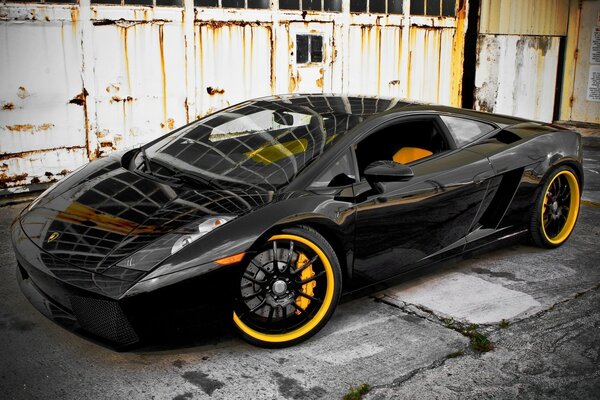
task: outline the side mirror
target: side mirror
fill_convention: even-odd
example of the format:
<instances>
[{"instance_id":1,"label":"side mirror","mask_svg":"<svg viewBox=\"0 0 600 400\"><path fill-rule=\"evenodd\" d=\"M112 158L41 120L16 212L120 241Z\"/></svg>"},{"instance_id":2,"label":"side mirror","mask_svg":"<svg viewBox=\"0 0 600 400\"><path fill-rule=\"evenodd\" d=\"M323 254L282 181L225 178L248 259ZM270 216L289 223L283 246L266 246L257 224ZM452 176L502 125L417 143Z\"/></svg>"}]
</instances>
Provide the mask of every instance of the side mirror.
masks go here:
<instances>
[{"instance_id":1,"label":"side mirror","mask_svg":"<svg viewBox=\"0 0 600 400\"><path fill-rule=\"evenodd\" d=\"M381 182L394 182L410 180L414 175L414 174L411 168L403 164L387 160L383 160L379 161L375 161L367 166L364 172L364 176L371 185Z\"/></svg>"}]
</instances>

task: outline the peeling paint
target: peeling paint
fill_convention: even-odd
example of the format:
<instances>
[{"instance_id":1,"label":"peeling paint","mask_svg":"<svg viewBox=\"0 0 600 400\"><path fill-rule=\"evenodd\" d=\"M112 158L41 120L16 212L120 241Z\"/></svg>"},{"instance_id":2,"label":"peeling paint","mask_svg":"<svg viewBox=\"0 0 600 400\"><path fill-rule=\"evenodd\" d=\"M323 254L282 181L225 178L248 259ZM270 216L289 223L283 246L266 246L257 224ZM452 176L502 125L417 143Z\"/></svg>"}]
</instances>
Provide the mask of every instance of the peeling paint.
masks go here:
<instances>
[{"instance_id":1,"label":"peeling paint","mask_svg":"<svg viewBox=\"0 0 600 400\"><path fill-rule=\"evenodd\" d=\"M0 188L7 188L11 184L19 183L23 183L29 175L26 173L15 175L10 175L10 176L5 173L1 173L3 174L0 174Z\"/></svg>"},{"instance_id":2,"label":"peeling paint","mask_svg":"<svg viewBox=\"0 0 600 400\"><path fill-rule=\"evenodd\" d=\"M15 107L13 103L9 102L5 102L7 103L3 103L2 108L2 110L7 111L15 110L14 109Z\"/></svg>"},{"instance_id":3,"label":"peeling paint","mask_svg":"<svg viewBox=\"0 0 600 400\"><path fill-rule=\"evenodd\" d=\"M51 123L46 123L38 125L27 124L23 124L7 125L6 129L12 132L29 132L33 133L38 132L50 130L55 126Z\"/></svg>"},{"instance_id":4,"label":"peeling paint","mask_svg":"<svg viewBox=\"0 0 600 400\"><path fill-rule=\"evenodd\" d=\"M30 95L23 85L18 88L17 95L18 97L23 100L30 96Z\"/></svg>"}]
</instances>

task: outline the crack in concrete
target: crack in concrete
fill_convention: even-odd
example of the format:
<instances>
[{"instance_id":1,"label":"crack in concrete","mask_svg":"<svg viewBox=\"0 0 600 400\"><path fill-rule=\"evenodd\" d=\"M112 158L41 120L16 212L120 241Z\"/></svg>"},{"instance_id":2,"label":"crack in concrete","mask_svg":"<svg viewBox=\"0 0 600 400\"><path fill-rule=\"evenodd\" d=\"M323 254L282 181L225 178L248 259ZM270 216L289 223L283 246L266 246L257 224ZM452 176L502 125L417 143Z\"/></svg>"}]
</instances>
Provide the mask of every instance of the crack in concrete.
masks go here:
<instances>
[{"instance_id":1,"label":"crack in concrete","mask_svg":"<svg viewBox=\"0 0 600 400\"><path fill-rule=\"evenodd\" d=\"M400 305L389 301L385 300L386 294L381 297L370 296L374 301L385 304L398 309L405 314L415 316L442 326L448 329L454 330L466 336L465 331L469 329L469 325L464 323L443 317L438 316L435 311L423 306L399 301ZM511 322L509 326L503 328L495 324L482 324L483 328L489 333L508 329L513 325L536 318L539 318L552 311L558 306L565 304L582 296L593 291L600 289L600 282L594 286L585 290L578 292L573 296L553 304L549 307L536 313ZM415 369L393 380L392 383L374 386L371 387L371 393L374 389L383 388L400 387L414 377L423 372L432 370L444 365L449 358L454 358L454 356L448 355L433 362L427 366ZM470 356L475 357L481 354L481 352L475 351L468 345L462 351L464 356Z\"/></svg>"}]
</instances>

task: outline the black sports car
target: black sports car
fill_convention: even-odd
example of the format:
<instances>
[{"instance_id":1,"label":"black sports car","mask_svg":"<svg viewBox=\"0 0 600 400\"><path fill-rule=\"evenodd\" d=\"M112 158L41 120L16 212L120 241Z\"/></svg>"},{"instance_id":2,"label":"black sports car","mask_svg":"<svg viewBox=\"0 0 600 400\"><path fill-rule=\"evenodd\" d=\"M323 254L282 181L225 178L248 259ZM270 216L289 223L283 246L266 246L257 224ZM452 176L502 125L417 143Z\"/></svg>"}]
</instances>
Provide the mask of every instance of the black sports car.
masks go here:
<instances>
[{"instance_id":1,"label":"black sports car","mask_svg":"<svg viewBox=\"0 0 600 400\"><path fill-rule=\"evenodd\" d=\"M57 183L29 205L12 225L12 239L19 266L18 278L23 292L42 313L63 324L120 345L133 344L177 313L190 313L202 323L212 312L226 310L245 339L262 346L287 346L304 340L316 333L332 315L342 292L351 292L477 248L487 243L527 232L534 243L543 247L556 247L565 242L573 230L578 214L583 175L581 135L556 126L472 111L386 99L324 95L285 95L246 101L182 127L142 147L91 162Z\"/></svg>"}]
</instances>

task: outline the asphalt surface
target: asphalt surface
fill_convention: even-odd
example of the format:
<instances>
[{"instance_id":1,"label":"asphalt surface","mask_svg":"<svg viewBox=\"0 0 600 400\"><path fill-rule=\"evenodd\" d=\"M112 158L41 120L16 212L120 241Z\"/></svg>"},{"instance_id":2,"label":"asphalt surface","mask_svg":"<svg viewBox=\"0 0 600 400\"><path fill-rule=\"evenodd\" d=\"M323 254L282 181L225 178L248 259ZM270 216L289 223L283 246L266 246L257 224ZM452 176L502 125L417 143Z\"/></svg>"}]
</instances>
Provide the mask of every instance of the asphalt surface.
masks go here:
<instances>
[{"instance_id":1,"label":"asphalt surface","mask_svg":"<svg viewBox=\"0 0 600 400\"><path fill-rule=\"evenodd\" d=\"M25 204L0 206L0 398L9 399L209 399L340 399L353 387L366 383L371 387L366 399L419 398L597 398L600 391L600 205L600 138L586 140L585 156L586 180L580 217L572 237L560 249L544 250L522 244L512 244L424 273L388 290L343 303L327 326L308 342L288 349L266 350L250 346L230 332L201 342L145 348L123 353L115 352L65 330L46 319L33 308L19 291L15 279L15 260L9 240L9 224Z\"/></svg>"}]
</instances>

